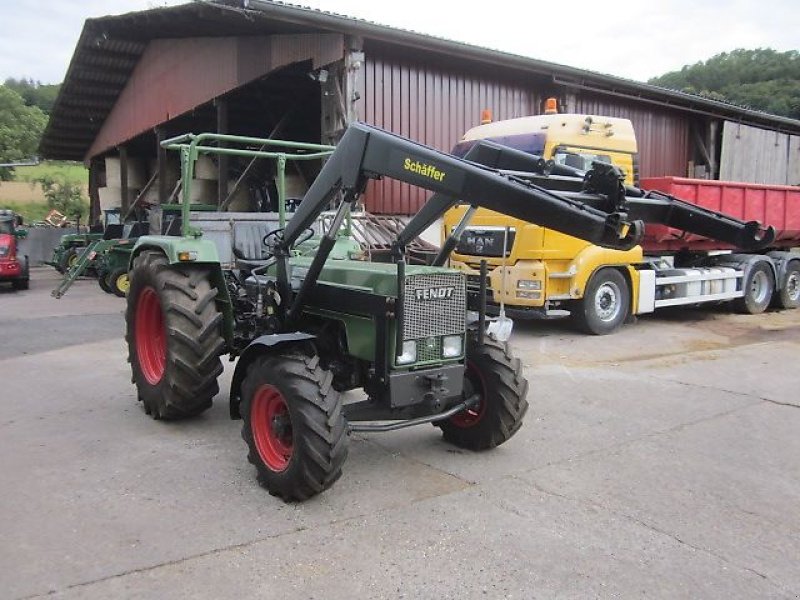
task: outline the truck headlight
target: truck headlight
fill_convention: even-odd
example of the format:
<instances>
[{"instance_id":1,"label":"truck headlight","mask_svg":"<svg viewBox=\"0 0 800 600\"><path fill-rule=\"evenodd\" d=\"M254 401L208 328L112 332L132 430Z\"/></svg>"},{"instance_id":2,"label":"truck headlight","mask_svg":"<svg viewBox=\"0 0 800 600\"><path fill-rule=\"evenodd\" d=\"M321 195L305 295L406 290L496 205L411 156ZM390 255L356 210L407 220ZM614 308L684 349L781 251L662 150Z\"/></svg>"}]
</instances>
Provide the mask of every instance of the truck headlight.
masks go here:
<instances>
[{"instance_id":1,"label":"truck headlight","mask_svg":"<svg viewBox=\"0 0 800 600\"><path fill-rule=\"evenodd\" d=\"M402 354L396 358L396 363L399 365L404 365L416 362L417 357L416 340L403 341Z\"/></svg>"},{"instance_id":2,"label":"truck headlight","mask_svg":"<svg viewBox=\"0 0 800 600\"><path fill-rule=\"evenodd\" d=\"M442 354L443 358L453 358L461 356L462 352L462 335L451 335L443 337L442 344Z\"/></svg>"},{"instance_id":3,"label":"truck headlight","mask_svg":"<svg viewBox=\"0 0 800 600\"><path fill-rule=\"evenodd\" d=\"M541 280L528 280L522 279L517 281L517 288L524 290L541 290Z\"/></svg>"}]
</instances>

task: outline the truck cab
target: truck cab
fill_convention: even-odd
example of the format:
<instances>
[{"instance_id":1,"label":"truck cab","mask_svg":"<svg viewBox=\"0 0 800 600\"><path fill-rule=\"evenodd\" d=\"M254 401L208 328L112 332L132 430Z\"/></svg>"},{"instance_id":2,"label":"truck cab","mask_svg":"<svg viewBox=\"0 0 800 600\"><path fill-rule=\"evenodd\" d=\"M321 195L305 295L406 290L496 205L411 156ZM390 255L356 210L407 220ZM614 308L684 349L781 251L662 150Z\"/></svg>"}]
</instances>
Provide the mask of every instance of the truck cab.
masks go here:
<instances>
[{"instance_id":1,"label":"truck cab","mask_svg":"<svg viewBox=\"0 0 800 600\"><path fill-rule=\"evenodd\" d=\"M18 239L26 236L28 232L18 227L21 223L21 218L10 210L0 210L0 282L10 282L15 290L27 289L29 285L29 269L27 256L20 259L18 252Z\"/></svg>"},{"instance_id":2,"label":"truck cab","mask_svg":"<svg viewBox=\"0 0 800 600\"><path fill-rule=\"evenodd\" d=\"M617 298L626 297L625 306L617 306L612 325L616 327L624 320L635 297L637 272L631 265L642 261L642 249L638 247L625 251L602 248L580 239L481 208L473 216L452 256L451 265L465 271L473 285L478 283L480 260L486 260L488 265L489 310L497 311L502 299L507 313L518 318L533 318L567 316L581 299L593 273L604 267L616 268L625 281L624 288L615 291ZM589 170L594 161L611 163L625 171L625 183L633 185L638 181L638 156L634 128L629 120L595 115L554 113L486 123L468 130L452 152L462 157L478 140L489 140L584 172ZM461 203L446 213L443 220L445 236L452 232L468 207Z\"/></svg>"}]
</instances>

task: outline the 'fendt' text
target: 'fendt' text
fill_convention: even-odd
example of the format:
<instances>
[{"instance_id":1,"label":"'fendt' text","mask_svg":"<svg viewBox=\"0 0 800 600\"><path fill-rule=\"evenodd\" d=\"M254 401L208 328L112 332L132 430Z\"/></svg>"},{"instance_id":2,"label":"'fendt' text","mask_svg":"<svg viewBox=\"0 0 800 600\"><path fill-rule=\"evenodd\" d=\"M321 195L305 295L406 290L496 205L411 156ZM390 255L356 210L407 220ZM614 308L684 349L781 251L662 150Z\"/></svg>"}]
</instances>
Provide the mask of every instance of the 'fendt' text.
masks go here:
<instances>
[{"instance_id":1,"label":"'fendt' text","mask_svg":"<svg viewBox=\"0 0 800 600\"><path fill-rule=\"evenodd\" d=\"M422 163L406 157L403 164L404 169L439 182L443 181L446 175L446 173L438 169L433 165Z\"/></svg>"},{"instance_id":2,"label":"'fendt' text","mask_svg":"<svg viewBox=\"0 0 800 600\"><path fill-rule=\"evenodd\" d=\"M438 288L428 288L415 290L415 297L417 301L426 300L447 299L452 298L454 287L440 287Z\"/></svg>"}]
</instances>

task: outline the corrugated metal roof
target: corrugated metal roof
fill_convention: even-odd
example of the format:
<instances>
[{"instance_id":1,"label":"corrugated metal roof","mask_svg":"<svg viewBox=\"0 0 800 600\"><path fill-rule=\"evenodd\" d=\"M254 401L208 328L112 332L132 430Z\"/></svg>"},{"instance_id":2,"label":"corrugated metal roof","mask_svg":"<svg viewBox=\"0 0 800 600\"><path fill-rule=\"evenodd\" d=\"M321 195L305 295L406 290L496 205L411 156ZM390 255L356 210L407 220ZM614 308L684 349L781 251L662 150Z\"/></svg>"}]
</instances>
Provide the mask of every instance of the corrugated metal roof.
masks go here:
<instances>
[{"instance_id":1,"label":"corrugated metal roof","mask_svg":"<svg viewBox=\"0 0 800 600\"><path fill-rule=\"evenodd\" d=\"M147 44L151 39L185 37L208 37L282 33L340 32L399 46L411 47L447 56L456 63L473 62L547 76L558 85L674 108L678 111L704 114L752 125L800 134L800 121L772 115L722 102L620 78L391 27L360 19L286 3L261 0L213 0L86 20L63 85L41 143L40 152L44 157L83 160L93 140L117 99Z\"/></svg>"}]
</instances>

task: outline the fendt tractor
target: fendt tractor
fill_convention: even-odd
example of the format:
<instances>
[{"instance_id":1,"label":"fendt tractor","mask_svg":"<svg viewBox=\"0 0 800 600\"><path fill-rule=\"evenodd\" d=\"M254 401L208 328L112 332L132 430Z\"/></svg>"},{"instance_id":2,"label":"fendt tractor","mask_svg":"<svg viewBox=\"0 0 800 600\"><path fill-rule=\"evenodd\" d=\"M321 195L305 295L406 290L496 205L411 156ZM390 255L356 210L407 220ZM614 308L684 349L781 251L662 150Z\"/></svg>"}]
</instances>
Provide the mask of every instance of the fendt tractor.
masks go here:
<instances>
[{"instance_id":1,"label":"fendt tractor","mask_svg":"<svg viewBox=\"0 0 800 600\"><path fill-rule=\"evenodd\" d=\"M485 450L504 443L519 430L528 407L528 384L506 341L510 329L485 314L485 291L468 295L464 273L442 266L453 243L449 240L431 265L407 264L405 248L458 200L567 233L606 247L624 249L637 245L643 224L629 218L628 210L642 199L620 195L620 181L612 181L611 192L585 190L577 199L538 187L528 155L488 142L477 143L462 160L376 128L359 123L349 126L336 148L210 134L188 135L163 142L165 147L181 151L183 188L183 237L143 236L134 245L126 312L127 340L133 380L145 412L159 420L194 416L209 408L217 391L223 353L237 359L229 396L230 416L243 419L242 434L262 486L286 501L304 500L328 488L340 477L351 432L383 432L430 422L440 428L446 441L464 449ZM328 158L289 221L236 220L239 213L228 213L224 222L232 227L231 263L218 258L226 250L193 225L189 202L194 163L200 152L275 159L280 165L276 178L281 182L286 161ZM394 241L391 263L364 262L359 246L345 234L350 211L370 180L386 176L435 192ZM743 246L756 246L766 234L758 225L729 219L667 198L660 204L687 219L716 224L722 235ZM337 203L329 227L319 230L319 216ZM365 396L345 399L342 392L363 389Z\"/></svg>"},{"instance_id":2,"label":"fendt tractor","mask_svg":"<svg viewBox=\"0 0 800 600\"><path fill-rule=\"evenodd\" d=\"M21 228L22 218L9 209L2 209L0 213L0 282L10 282L14 290L24 290L29 288L29 262L27 256L20 256L18 250L18 239L26 237L27 231Z\"/></svg>"},{"instance_id":3,"label":"fendt tractor","mask_svg":"<svg viewBox=\"0 0 800 600\"><path fill-rule=\"evenodd\" d=\"M518 319L571 317L580 330L592 334L608 334L618 329L630 316L650 313L662 307L693 306L702 303L731 302L739 312L754 314L764 311L771 303L785 309L800 306L800 254L789 251L800 244L800 188L673 178L644 179L641 184L655 200L666 194L743 219L766 221L777 227L776 235L756 251L736 252L735 246L715 236L713 228L702 235L676 227L649 224L639 246L623 251L600 247L585 240L481 208L476 212L453 254L450 265L467 273L470 282L477 282L481 260L488 261L489 312L496 314L501 309ZM491 122L470 129L453 151L459 157L480 140L490 140L552 162L551 176L538 184L551 189L580 190L587 172L597 176L597 163L614 165L623 171L625 185L639 185L637 141L630 120L596 115L556 113L553 100L548 114ZM447 212L443 220L444 232L451 233L469 207L464 203ZM644 195L644 191L628 190L627 194Z\"/></svg>"}]
</instances>

